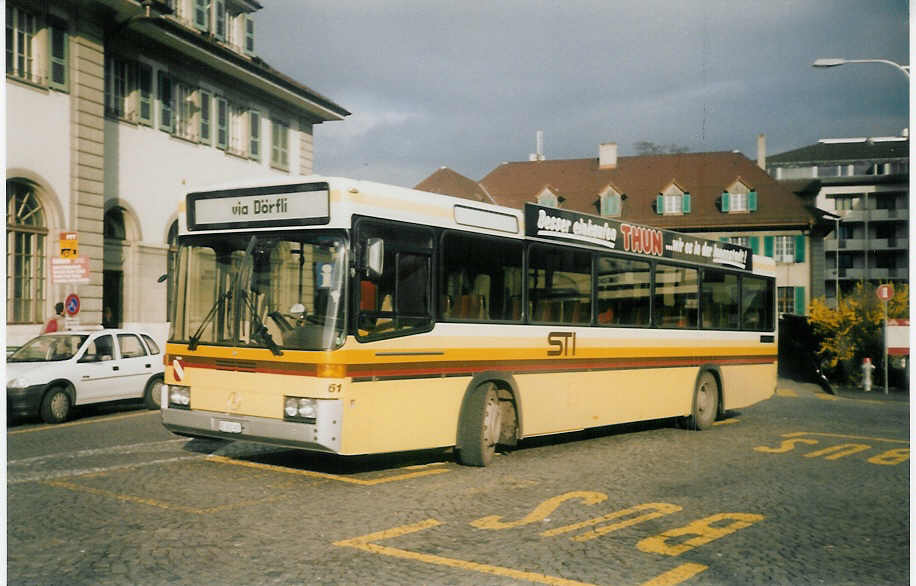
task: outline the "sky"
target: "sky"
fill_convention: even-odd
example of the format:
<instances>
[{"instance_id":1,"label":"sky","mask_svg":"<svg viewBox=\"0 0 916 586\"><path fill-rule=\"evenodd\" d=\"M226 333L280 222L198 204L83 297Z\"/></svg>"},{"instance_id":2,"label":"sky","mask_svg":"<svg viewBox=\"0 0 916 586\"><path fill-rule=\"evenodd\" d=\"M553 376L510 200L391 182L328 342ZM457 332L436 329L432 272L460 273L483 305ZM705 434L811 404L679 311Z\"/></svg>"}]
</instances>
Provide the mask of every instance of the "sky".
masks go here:
<instances>
[{"instance_id":1,"label":"sky","mask_svg":"<svg viewBox=\"0 0 916 586\"><path fill-rule=\"evenodd\" d=\"M756 160L758 134L766 134L768 156L798 148L824 138L899 135L909 124L909 85L901 71L885 64L850 64L828 69L810 67L816 57L879 58L909 65L909 4L899 0L465 0L262 0L263 9L255 15L258 54L269 64L353 113L345 119L315 126L315 173L351 177L412 187L444 165L477 181L504 161L525 161L536 149L536 131L544 132L544 155L549 159L596 157L599 143L617 142L620 156L637 154L635 144L641 141L685 147L692 152L739 151Z\"/></svg>"}]
</instances>

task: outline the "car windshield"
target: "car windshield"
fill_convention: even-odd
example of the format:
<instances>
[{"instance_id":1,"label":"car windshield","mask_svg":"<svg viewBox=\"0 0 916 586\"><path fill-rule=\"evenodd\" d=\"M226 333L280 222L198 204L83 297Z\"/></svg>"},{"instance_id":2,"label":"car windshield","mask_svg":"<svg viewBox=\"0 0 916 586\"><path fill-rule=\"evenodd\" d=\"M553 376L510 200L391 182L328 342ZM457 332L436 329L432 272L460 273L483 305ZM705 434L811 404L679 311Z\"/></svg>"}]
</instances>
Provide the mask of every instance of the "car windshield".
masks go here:
<instances>
[{"instance_id":1,"label":"car windshield","mask_svg":"<svg viewBox=\"0 0 916 586\"><path fill-rule=\"evenodd\" d=\"M267 348L279 356L285 350L322 350L335 348L343 343L345 332L345 307L344 284L346 280L347 256L346 240L343 233L310 231L300 232L201 235L183 238L179 243L175 281L172 285L171 341L187 342L192 350L197 344L240 345Z\"/></svg>"},{"instance_id":2,"label":"car windshield","mask_svg":"<svg viewBox=\"0 0 916 586\"><path fill-rule=\"evenodd\" d=\"M12 355L8 357L7 362L47 362L68 360L73 357L88 337L84 334L61 334L56 335L44 335L34 338L18 349Z\"/></svg>"}]
</instances>

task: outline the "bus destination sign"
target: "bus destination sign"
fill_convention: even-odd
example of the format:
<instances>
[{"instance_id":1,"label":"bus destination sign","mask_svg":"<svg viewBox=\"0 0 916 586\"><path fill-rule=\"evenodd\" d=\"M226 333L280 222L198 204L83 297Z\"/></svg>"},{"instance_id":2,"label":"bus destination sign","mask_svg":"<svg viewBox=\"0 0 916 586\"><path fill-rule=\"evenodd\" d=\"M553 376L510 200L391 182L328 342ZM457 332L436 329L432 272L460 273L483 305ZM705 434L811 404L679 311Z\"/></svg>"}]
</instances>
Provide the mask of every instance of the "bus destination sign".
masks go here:
<instances>
[{"instance_id":1,"label":"bus destination sign","mask_svg":"<svg viewBox=\"0 0 916 586\"><path fill-rule=\"evenodd\" d=\"M326 183L288 185L189 193L187 197L188 225L189 230L290 226L320 224L329 222L329 189Z\"/></svg>"},{"instance_id":2,"label":"bus destination sign","mask_svg":"<svg viewBox=\"0 0 916 586\"><path fill-rule=\"evenodd\" d=\"M752 252L749 248L731 243L714 241L665 230L627 223L607 218L528 203L525 207L526 236L556 239L600 246L615 251L645 256L681 260L698 263L732 267L750 271L752 267Z\"/></svg>"}]
</instances>

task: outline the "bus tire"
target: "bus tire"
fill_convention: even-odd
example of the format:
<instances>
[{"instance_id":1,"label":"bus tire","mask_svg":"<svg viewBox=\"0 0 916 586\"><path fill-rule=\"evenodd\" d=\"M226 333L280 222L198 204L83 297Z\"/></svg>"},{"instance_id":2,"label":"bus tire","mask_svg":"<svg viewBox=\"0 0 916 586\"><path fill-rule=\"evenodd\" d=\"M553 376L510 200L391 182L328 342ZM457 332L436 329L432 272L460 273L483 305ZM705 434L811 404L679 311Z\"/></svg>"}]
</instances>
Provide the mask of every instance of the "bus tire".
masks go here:
<instances>
[{"instance_id":1,"label":"bus tire","mask_svg":"<svg viewBox=\"0 0 916 586\"><path fill-rule=\"evenodd\" d=\"M43 421L50 424L54 424L63 422L69 417L71 409L71 402L70 398L63 387L55 386L48 391L43 398L40 407L40 415Z\"/></svg>"},{"instance_id":2,"label":"bus tire","mask_svg":"<svg viewBox=\"0 0 916 586\"><path fill-rule=\"evenodd\" d=\"M710 428L718 417L719 391L716 379L710 371L705 371L700 376L697 381L693 399L692 413L686 418L686 428L693 430L704 430Z\"/></svg>"},{"instance_id":3,"label":"bus tire","mask_svg":"<svg viewBox=\"0 0 916 586\"><path fill-rule=\"evenodd\" d=\"M500 402L496 387L491 383L485 383L474 389L467 398L459 424L457 445L458 459L462 464L472 466L486 466L490 464L495 453L495 449L500 437L502 420Z\"/></svg>"}]
</instances>

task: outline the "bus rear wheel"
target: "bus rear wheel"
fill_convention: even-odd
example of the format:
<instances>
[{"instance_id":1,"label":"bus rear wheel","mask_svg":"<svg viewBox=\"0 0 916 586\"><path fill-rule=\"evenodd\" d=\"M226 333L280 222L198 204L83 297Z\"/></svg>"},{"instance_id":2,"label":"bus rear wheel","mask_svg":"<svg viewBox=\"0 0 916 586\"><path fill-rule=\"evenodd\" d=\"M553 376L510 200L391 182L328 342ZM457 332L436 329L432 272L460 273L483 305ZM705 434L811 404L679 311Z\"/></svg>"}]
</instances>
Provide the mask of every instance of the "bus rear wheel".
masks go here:
<instances>
[{"instance_id":1,"label":"bus rear wheel","mask_svg":"<svg viewBox=\"0 0 916 586\"><path fill-rule=\"evenodd\" d=\"M495 453L495 449L500 437L502 422L500 402L496 388L491 382L475 388L468 397L459 424L457 448L459 461L464 465L477 466L486 466L490 464Z\"/></svg>"},{"instance_id":2,"label":"bus rear wheel","mask_svg":"<svg viewBox=\"0 0 916 586\"><path fill-rule=\"evenodd\" d=\"M705 372L700 375L695 388L691 415L686 418L686 429L699 430L705 430L712 426L717 417L719 400L718 385L714 376L709 372Z\"/></svg>"}]
</instances>

